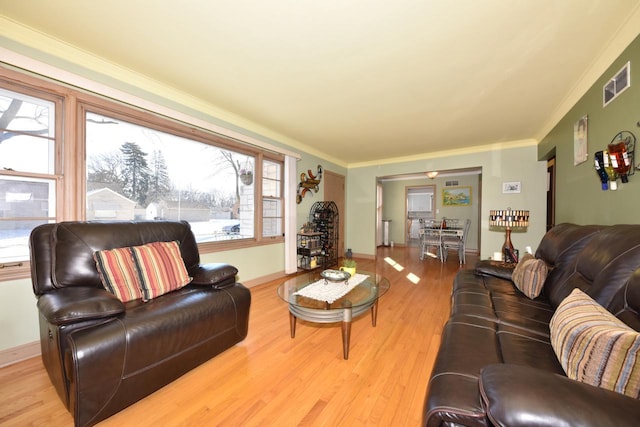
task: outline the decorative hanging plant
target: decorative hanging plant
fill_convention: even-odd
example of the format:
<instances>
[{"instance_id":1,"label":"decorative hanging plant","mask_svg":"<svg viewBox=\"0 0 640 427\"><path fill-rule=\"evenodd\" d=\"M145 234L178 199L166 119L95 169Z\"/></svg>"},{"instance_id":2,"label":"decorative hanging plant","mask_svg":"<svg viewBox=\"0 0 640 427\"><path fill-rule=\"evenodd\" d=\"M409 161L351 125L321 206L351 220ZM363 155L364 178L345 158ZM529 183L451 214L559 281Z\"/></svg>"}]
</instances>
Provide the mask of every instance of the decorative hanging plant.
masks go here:
<instances>
[{"instance_id":1,"label":"decorative hanging plant","mask_svg":"<svg viewBox=\"0 0 640 427\"><path fill-rule=\"evenodd\" d=\"M244 169L240 169L239 174L241 182L245 185L251 185L253 182L253 174L251 170Z\"/></svg>"}]
</instances>

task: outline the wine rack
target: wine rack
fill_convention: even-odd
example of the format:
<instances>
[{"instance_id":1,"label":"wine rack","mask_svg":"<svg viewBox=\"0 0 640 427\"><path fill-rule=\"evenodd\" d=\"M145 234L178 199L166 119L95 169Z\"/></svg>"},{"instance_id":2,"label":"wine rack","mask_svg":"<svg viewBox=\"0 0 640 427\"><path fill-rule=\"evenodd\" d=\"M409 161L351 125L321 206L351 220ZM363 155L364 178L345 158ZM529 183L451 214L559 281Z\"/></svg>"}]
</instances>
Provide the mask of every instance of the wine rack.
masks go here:
<instances>
[{"instance_id":1,"label":"wine rack","mask_svg":"<svg viewBox=\"0 0 640 427\"><path fill-rule=\"evenodd\" d=\"M336 204L332 201L320 201L314 203L310 210L309 217L309 221L314 231L311 233L302 233L298 234L298 267L307 270L321 267L325 269L339 265L338 264L339 214ZM313 262L315 256L315 265Z\"/></svg>"}]
</instances>

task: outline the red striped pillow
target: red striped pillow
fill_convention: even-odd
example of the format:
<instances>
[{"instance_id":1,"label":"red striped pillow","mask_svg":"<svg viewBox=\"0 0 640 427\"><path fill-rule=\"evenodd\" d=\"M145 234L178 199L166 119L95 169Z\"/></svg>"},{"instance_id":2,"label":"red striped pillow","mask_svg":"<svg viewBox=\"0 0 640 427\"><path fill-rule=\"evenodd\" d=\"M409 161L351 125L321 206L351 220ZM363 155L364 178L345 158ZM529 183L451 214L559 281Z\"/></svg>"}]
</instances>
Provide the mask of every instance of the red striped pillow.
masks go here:
<instances>
[{"instance_id":1,"label":"red striped pillow","mask_svg":"<svg viewBox=\"0 0 640 427\"><path fill-rule=\"evenodd\" d=\"M123 302L142 298L142 291L137 268L134 262L130 247L107 250L95 251L94 258L102 283L106 290L112 293Z\"/></svg>"},{"instance_id":2,"label":"red striped pillow","mask_svg":"<svg viewBox=\"0 0 640 427\"><path fill-rule=\"evenodd\" d=\"M181 256L178 244L175 240L171 242L156 242L145 245L133 247L131 249L134 261L139 271L143 300L147 301L169 292L179 289L189 283L193 279L188 274L183 260Z\"/></svg>"}]
</instances>

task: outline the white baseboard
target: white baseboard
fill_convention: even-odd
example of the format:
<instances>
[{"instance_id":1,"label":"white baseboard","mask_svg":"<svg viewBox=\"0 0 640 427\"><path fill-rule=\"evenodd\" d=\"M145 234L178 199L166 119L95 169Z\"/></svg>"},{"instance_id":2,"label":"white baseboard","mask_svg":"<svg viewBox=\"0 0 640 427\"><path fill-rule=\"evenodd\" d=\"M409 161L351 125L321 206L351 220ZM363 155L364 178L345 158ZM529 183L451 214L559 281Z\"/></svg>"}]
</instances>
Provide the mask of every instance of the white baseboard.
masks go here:
<instances>
[{"instance_id":1,"label":"white baseboard","mask_svg":"<svg viewBox=\"0 0 640 427\"><path fill-rule=\"evenodd\" d=\"M33 342L24 344L3 350L0 351L0 368L14 364L27 359L39 356L41 353L40 341L35 341Z\"/></svg>"}]
</instances>

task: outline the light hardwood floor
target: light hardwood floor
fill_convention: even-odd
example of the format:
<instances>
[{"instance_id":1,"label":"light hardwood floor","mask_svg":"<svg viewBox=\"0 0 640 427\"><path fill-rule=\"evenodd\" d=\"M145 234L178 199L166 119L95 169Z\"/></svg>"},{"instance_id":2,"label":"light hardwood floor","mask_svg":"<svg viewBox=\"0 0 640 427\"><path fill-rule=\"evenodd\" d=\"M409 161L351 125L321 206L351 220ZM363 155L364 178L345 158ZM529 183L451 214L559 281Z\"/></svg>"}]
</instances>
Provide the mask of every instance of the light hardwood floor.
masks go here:
<instances>
[{"instance_id":1,"label":"light hardwood floor","mask_svg":"<svg viewBox=\"0 0 640 427\"><path fill-rule=\"evenodd\" d=\"M253 296L248 337L242 342L195 369L148 397L99 424L104 427L129 425L144 426L351 426L369 425L390 426L417 426L421 423L423 403L428 379L440 341L441 329L449 314L451 283L459 268L471 268L478 258L467 255L467 264L461 267L453 252L445 265L432 258L419 261L416 247L379 248L377 260L359 260L358 269L376 270L390 280L392 289L380 299L377 326L372 328L370 316L365 315L353 320L349 361L342 358L340 324L320 325L299 321L294 339L290 338L287 305L276 296L277 281L252 288ZM73 426L72 418L56 394L38 357L0 369L0 426ZM410 272L420 279L416 285L406 278ZM404 269L399 271L384 258L389 257Z\"/></svg>"}]
</instances>

